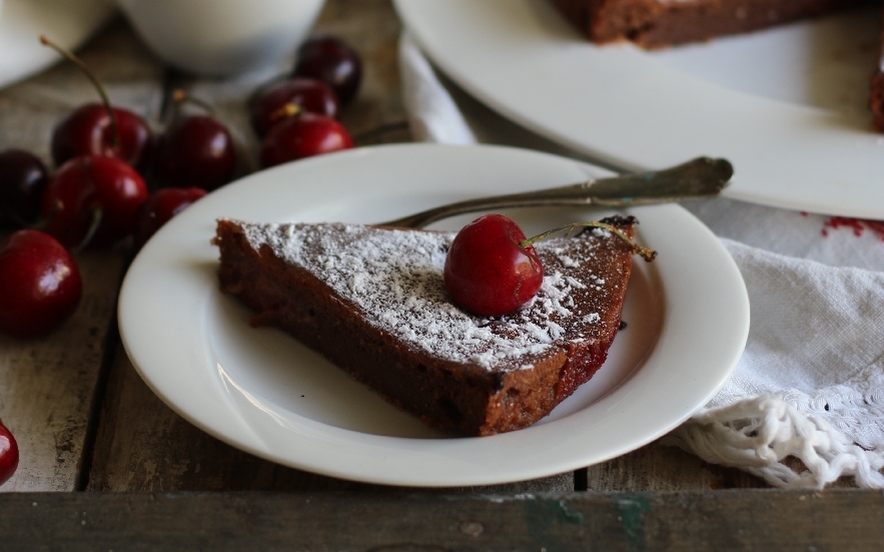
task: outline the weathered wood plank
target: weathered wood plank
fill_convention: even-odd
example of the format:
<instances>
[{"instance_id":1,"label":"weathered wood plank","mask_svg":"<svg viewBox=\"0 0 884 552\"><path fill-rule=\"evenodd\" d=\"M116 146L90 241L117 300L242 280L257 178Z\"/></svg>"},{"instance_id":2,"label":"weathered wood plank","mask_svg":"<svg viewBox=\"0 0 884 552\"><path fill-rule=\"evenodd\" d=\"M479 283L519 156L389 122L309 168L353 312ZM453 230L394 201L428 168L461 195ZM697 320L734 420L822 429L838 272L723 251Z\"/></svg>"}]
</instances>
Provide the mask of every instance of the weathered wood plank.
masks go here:
<instances>
[{"instance_id":1,"label":"weathered wood plank","mask_svg":"<svg viewBox=\"0 0 884 552\"><path fill-rule=\"evenodd\" d=\"M721 549L729 550L824 551L879 551L884 540L884 496L878 491L840 490L817 493L747 490L737 491L657 493L547 493L521 496L409 494L327 493L118 493L6 494L0 498L0 530L5 548L52 550L316 550L388 551L448 550L546 550L703 551Z\"/></svg>"},{"instance_id":2,"label":"weathered wood plank","mask_svg":"<svg viewBox=\"0 0 884 552\"><path fill-rule=\"evenodd\" d=\"M19 340L0 335L0 416L17 438L21 451L21 464L16 474L0 491L72 491L81 481L81 468L87 460L92 415L102 376L102 364L115 313L116 295L124 265L124 255L122 251L104 250L81 253L76 257L84 283L84 297L74 316L52 335L37 340ZM51 131L57 120L75 106L99 100L97 94L88 80L71 63L63 63L28 80L0 91L0 149L15 147L30 150L44 159L51 169L49 145ZM155 111L162 72L124 26L113 24L80 53L104 83L113 102L130 108L148 117Z\"/></svg>"}]
</instances>

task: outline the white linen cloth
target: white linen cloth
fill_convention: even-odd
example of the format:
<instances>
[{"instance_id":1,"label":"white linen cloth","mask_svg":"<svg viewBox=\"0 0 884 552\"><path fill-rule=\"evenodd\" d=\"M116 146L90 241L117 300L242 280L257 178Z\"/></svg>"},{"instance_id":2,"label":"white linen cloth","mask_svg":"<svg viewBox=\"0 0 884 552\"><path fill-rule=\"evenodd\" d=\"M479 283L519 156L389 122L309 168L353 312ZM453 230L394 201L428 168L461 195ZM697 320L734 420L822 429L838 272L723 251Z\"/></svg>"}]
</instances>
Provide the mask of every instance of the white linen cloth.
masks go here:
<instances>
[{"instance_id":1,"label":"white linen cloth","mask_svg":"<svg viewBox=\"0 0 884 552\"><path fill-rule=\"evenodd\" d=\"M884 489L884 322L884 236L880 227L868 221L847 221L851 226L838 225L839 219L720 199L683 204L712 229L735 259L745 281L750 299L751 323L746 349L730 379L712 401L662 441L689 450L707 461L740 468L781 487L821 488L842 476L853 476L859 486ZM446 87L406 31L400 39L400 68L405 102L415 140L464 144L486 141L528 147L581 157L503 120L453 87ZM782 461L789 456L799 458L808 469L796 471Z\"/></svg>"}]
</instances>

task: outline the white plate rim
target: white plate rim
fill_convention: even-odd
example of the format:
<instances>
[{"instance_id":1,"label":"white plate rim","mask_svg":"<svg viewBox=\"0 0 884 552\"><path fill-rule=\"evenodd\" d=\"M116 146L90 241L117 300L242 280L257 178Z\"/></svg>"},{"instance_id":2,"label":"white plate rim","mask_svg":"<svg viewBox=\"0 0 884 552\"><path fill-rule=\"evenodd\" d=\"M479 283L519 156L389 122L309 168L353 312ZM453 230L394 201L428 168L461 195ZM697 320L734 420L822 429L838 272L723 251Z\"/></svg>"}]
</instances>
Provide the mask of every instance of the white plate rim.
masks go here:
<instances>
[{"instance_id":1,"label":"white plate rim","mask_svg":"<svg viewBox=\"0 0 884 552\"><path fill-rule=\"evenodd\" d=\"M495 146L456 146L406 144L365 148L305 160L256 173L210 194L174 218L142 249L128 269L119 297L118 320L123 345L138 374L167 405L198 427L233 446L280 464L333 477L380 484L426 487L495 484L532 479L566 472L629 452L667 433L708 402L724 383L742 353L748 335L749 307L745 286L732 257L709 230L679 205L642 207L633 211L642 221L643 237L651 247L664 246L668 253L656 261L666 299L664 327L651 355L629 380L586 410L549 423L494 437L427 440L367 435L296 417L283 420L250 401L248 389L237 389L207 354L200 318L207 315L199 299L187 295L186 273L218 257L209 241L217 216L236 216L239 211L262 212L261 202L279 201L261 197L261 189L285 181L320 180L324 188L297 208L309 216L311 202L327 202L339 192L350 190L345 201L359 201L351 177L377 184L386 178L386 167L409 162L441 172L483 168L505 174L538 164L603 175L603 170L565 158L532 151ZM593 442L593 431L605 436L603 442ZM220 296L220 291L202 290L205 296Z\"/></svg>"},{"instance_id":2,"label":"white plate rim","mask_svg":"<svg viewBox=\"0 0 884 552\"><path fill-rule=\"evenodd\" d=\"M792 210L869 219L884 219L884 187L880 187L880 175L884 174L884 137L870 130L870 115L839 113L760 97L712 84L660 64L641 50L624 44L600 47L588 43L563 22L545 0L394 0L395 6L408 31L437 66L458 85L497 112L532 131L609 166L632 170L660 169L700 155L726 157L736 166L735 179L724 195L735 199Z\"/></svg>"}]
</instances>

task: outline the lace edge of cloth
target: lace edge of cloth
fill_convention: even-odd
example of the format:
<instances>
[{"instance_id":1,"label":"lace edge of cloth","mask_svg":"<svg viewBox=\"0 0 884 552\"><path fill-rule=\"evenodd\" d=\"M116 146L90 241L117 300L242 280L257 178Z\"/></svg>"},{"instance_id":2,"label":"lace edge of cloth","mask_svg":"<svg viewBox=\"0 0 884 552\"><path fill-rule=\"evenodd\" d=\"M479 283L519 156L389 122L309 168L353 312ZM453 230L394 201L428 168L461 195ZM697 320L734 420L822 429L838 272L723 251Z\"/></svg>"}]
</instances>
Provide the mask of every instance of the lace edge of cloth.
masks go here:
<instances>
[{"instance_id":1,"label":"lace edge of cloth","mask_svg":"<svg viewBox=\"0 0 884 552\"><path fill-rule=\"evenodd\" d=\"M661 440L662 444L676 446L695 454L707 462L738 468L757 476L774 486L782 488L822 488L843 476L853 476L858 487L884 489L884 449L867 450L859 446L823 418L815 414L800 411L780 394L771 394L743 400L727 406L701 411ZM789 456L799 459L807 469L799 472L782 462Z\"/></svg>"}]
</instances>

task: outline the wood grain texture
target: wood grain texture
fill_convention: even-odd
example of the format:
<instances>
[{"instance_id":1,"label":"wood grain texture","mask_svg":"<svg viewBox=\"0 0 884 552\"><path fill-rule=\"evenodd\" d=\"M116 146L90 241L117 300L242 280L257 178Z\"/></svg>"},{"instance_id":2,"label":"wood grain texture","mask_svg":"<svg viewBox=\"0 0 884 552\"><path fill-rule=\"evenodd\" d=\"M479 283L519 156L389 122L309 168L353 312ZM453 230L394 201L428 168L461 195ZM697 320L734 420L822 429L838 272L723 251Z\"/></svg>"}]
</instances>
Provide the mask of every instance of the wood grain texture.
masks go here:
<instances>
[{"instance_id":1,"label":"wood grain texture","mask_svg":"<svg viewBox=\"0 0 884 552\"><path fill-rule=\"evenodd\" d=\"M776 551L879 551L884 540L884 497L879 492L848 490L813 493L748 490L740 491L656 493L548 493L501 496L473 495L330 493L122 493L8 494L0 497L0 529L4 546L12 550L238 550L454 551L517 550L552 551L604 550L645 551L771 550Z\"/></svg>"},{"instance_id":2,"label":"wood grain texture","mask_svg":"<svg viewBox=\"0 0 884 552\"><path fill-rule=\"evenodd\" d=\"M102 387L102 366L113 330L117 292L125 264L125 250L85 251L76 255L84 285L83 300L71 319L49 336L32 340L22 340L0 335L0 416L16 437L21 451L20 467L14 476L0 491L73 491L80 485L83 464L88 464L89 447L95 402ZM91 84L71 63L64 62L38 76L0 91L0 149L23 148L36 153L52 168L49 153L50 134L55 123L73 107L96 100L98 96ZM149 57L124 26L113 24L80 54L106 85L112 101L149 115L158 104L162 69L149 62Z\"/></svg>"}]
</instances>

